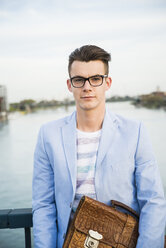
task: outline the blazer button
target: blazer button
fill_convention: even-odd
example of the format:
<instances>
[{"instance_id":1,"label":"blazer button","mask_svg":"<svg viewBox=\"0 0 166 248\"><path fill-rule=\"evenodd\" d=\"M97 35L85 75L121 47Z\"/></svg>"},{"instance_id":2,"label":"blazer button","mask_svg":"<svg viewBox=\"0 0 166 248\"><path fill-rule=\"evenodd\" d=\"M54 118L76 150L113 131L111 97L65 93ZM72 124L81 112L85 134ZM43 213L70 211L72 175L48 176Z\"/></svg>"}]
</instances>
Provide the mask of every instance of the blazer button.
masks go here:
<instances>
[{"instance_id":1,"label":"blazer button","mask_svg":"<svg viewBox=\"0 0 166 248\"><path fill-rule=\"evenodd\" d=\"M72 201L70 204L70 208L72 208Z\"/></svg>"},{"instance_id":2,"label":"blazer button","mask_svg":"<svg viewBox=\"0 0 166 248\"><path fill-rule=\"evenodd\" d=\"M64 240L66 235L66 234L64 232L63 237Z\"/></svg>"}]
</instances>

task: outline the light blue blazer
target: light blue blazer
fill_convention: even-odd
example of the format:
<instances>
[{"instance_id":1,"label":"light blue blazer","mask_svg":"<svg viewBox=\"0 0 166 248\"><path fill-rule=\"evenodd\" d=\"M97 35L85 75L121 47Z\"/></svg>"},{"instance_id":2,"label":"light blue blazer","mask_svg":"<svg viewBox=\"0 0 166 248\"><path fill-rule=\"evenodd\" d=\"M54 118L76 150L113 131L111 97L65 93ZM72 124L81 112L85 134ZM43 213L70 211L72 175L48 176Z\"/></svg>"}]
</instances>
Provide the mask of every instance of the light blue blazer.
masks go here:
<instances>
[{"instance_id":1,"label":"light blue blazer","mask_svg":"<svg viewBox=\"0 0 166 248\"><path fill-rule=\"evenodd\" d=\"M112 113L107 110L105 115L96 163L95 180L95 187L98 200L109 205L111 199L121 201L140 213L139 232L139 238L137 244L137 248L164 248L164 234L166 219L166 203L157 165L145 128L140 122L129 120ZM33 192L33 226L35 248L61 248L63 244L67 228L76 189L76 176L77 172L76 159L76 113L74 112L71 116L44 124L41 128L39 134L34 157Z\"/></svg>"}]
</instances>

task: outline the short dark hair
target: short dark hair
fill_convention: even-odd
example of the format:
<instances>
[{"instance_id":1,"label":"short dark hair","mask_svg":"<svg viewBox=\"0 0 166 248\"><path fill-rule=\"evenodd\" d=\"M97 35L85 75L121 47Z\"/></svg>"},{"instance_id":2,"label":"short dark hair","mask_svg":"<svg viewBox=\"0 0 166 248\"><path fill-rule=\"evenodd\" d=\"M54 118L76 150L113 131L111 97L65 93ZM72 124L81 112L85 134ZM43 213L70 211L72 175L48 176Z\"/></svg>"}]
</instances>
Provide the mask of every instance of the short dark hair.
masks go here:
<instances>
[{"instance_id":1,"label":"short dark hair","mask_svg":"<svg viewBox=\"0 0 166 248\"><path fill-rule=\"evenodd\" d=\"M74 50L69 56L68 71L70 76L70 71L72 63L77 60L78 61L88 62L91 61L96 60L100 60L104 63L106 70L106 74L110 73L109 72L109 67L108 62L111 61L111 54L107 52L103 49L97 46L93 45L85 45L81 47Z\"/></svg>"}]
</instances>

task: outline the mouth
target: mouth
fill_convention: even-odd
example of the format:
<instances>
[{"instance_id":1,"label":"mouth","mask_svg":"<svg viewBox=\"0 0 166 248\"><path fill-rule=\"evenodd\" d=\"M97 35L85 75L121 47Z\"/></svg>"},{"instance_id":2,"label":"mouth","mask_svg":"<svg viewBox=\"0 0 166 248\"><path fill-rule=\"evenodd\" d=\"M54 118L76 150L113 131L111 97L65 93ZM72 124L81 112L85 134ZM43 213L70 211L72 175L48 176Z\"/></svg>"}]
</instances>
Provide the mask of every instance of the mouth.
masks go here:
<instances>
[{"instance_id":1,"label":"mouth","mask_svg":"<svg viewBox=\"0 0 166 248\"><path fill-rule=\"evenodd\" d=\"M95 98L95 96L82 96L81 99L91 99Z\"/></svg>"}]
</instances>

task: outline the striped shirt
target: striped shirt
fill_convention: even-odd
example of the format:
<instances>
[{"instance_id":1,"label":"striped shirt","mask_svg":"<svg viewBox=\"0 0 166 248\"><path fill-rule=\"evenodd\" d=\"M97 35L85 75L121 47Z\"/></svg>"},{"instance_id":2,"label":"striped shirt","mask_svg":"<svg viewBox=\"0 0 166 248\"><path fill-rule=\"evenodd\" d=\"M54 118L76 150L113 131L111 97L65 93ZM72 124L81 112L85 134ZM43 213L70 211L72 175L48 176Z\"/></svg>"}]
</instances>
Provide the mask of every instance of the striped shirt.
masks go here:
<instances>
[{"instance_id":1,"label":"striped shirt","mask_svg":"<svg viewBox=\"0 0 166 248\"><path fill-rule=\"evenodd\" d=\"M96 199L95 185L95 168L96 160L101 134L101 130L94 132L84 132L77 129L77 176L76 193L72 209L72 212L75 212L79 202L82 196L85 195L90 197L94 199Z\"/></svg>"}]
</instances>

